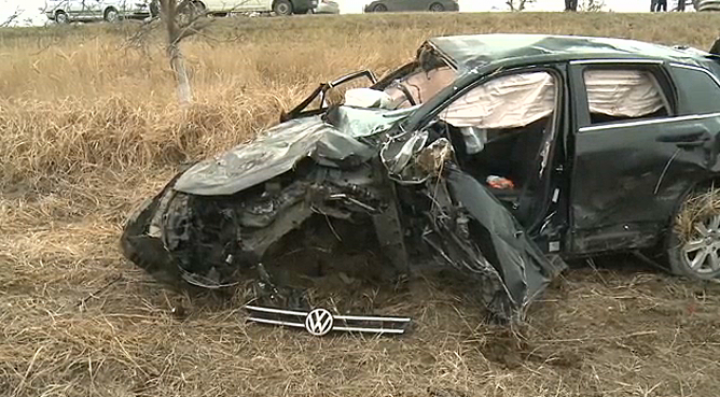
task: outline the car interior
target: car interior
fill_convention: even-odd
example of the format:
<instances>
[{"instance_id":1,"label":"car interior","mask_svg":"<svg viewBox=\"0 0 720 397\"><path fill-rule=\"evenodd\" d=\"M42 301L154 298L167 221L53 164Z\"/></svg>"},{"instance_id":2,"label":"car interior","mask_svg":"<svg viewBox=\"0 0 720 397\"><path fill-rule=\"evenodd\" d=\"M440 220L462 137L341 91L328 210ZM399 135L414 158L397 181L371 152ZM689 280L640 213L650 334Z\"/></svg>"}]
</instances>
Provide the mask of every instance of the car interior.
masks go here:
<instances>
[{"instance_id":1,"label":"car interior","mask_svg":"<svg viewBox=\"0 0 720 397\"><path fill-rule=\"evenodd\" d=\"M534 197L537 189L541 188L541 174L547 161L546 143L551 141L555 125L555 111L557 102L555 77L547 72L530 72L501 76L471 90L441 113L439 125L446 129L454 146L459 165L481 182L502 202L514 212L522 197Z\"/></svg>"}]
</instances>

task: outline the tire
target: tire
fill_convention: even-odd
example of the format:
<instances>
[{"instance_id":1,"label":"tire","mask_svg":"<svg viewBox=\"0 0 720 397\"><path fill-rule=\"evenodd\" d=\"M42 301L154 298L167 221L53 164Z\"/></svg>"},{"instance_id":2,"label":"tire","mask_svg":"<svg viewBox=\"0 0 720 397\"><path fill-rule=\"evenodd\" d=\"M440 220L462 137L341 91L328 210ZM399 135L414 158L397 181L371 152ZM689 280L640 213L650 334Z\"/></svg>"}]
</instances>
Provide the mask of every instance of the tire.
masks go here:
<instances>
[{"instance_id":1,"label":"tire","mask_svg":"<svg viewBox=\"0 0 720 397\"><path fill-rule=\"evenodd\" d=\"M438 3L433 3L432 5L431 3L429 10L433 12L443 12L445 11L445 7L442 4Z\"/></svg>"},{"instance_id":2,"label":"tire","mask_svg":"<svg viewBox=\"0 0 720 397\"><path fill-rule=\"evenodd\" d=\"M204 3L200 2L201 1L197 1L193 3L195 15L202 15L207 13L207 8Z\"/></svg>"},{"instance_id":3,"label":"tire","mask_svg":"<svg viewBox=\"0 0 720 397\"><path fill-rule=\"evenodd\" d=\"M288 16L293 14L293 7L292 3L288 0L276 0L273 5L273 10L277 16Z\"/></svg>"},{"instance_id":4,"label":"tire","mask_svg":"<svg viewBox=\"0 0 720 397\"><path fill-rule=\"evenodd\" d=\"M678 209L674 215L672 225L666 236L666 248L667 258L670 270L673 274L699 280L708 280L718 278L720 274L720 200L720 188L716 189L711 187L694 189L686 195Z\"/></svg>"},{"instance_id":5,"label":"tire","mask_svg":"<svg viewBox=\"0 0 720 397\"><path fill-rule=\"evenodd\" d=\"M104 15L104 20L109 23L115 23L119 21L120 17L119 12L114 8L109 8L105 10Z\"/></svg>"},{"instance_id":6,"label":"tire","mask_svg":"<svg viewBox=\"0 0 720 397\"><path fill-rule=\"evenodd\" d=\"M383 4L377 4L372 8L372 12L387 12L388 10L387 6L386 6Z\"/></svg>"},{"instance_id":7,"label":"tire","mask_svg":"<svg viewBox=\"0 0 720 397\"><path fill-rule=\"evenodd\" d=\"M58 24L67 24L69 23L69 19L68 15L64 12L62 11L58 11L55 15L55 22Z\"/></svg>"}]
</instances>

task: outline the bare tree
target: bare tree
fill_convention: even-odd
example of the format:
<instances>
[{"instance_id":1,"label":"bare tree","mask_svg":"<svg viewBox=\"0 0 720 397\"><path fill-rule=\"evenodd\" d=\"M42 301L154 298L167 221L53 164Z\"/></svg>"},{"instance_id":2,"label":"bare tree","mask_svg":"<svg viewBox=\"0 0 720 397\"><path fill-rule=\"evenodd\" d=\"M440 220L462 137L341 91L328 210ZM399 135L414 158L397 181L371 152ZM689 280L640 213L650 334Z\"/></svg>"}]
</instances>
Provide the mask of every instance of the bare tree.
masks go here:
<instances>
[{"instance_id":1,"label":"bare tree","mask_svg":"<svg viewBox=\"0 0 720 397\"><path fill-rule=\"evenodd\" d=\"M510 9L510 11L516 12L524 11L527 5L535 2L537 0L506 0L506 3Z\"/></svg>"},{"instance_id":2,"label":"bare tree","mask_svg":"<svg viewBox=\"0 0 720 397\"><path fill-rule=\"evenodd\" d=\"M178 98L181 106L186 106L192 103L193 95L190 81L180 44L183 40L197 33L209 25L210 21L206 16L206 12L191 0L157 0L161 19L167 34L166 52L169 58L171 68L175 73L177 81Z\"/></svg>"},{"instance_id":3,"label":"bare tree","mask_svg":"<svg viewBox=\"0 0 720 397\"><path fill-rule=\"evenodd\" d=\"M16 7L15 11L8 16L4 21L0 22L0 28L10 26L19 16L22 12L22 10L18 7Z\"/></svg>"}]
</instances>

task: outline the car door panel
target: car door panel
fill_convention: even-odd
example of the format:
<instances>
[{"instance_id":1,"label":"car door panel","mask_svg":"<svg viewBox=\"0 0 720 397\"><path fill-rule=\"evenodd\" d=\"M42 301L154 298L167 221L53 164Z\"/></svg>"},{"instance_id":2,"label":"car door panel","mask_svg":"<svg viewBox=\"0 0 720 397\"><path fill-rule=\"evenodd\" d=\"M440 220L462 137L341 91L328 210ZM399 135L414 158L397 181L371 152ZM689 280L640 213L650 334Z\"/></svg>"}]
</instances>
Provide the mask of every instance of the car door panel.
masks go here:
<instances>
[{"instance_id":1,"label":"car door panel","mask_svg":"<svg viewBox=\"0 0 720 397\"><path fill-rule=\"evenodd\" d=\"M81 2L81 7L78 14L78 17L85 20L95 19L100 17L102 13L101 6L103 5L100 1L96 0L85 0Z\"/></svg>"},{"instance_id":2,"label":"car door panel","mask_svg":"<svg viewBox=\"0 0 720 397\"><path fill-rule=\"evenodd\" d=\"M718 135L720 131L720 119L713 116L671 116L666 117L591 126L577 126L574 141L575 150L572 171L570 212L572 218L571 237L571 250L578 254L640 248L654 244L668 225L680 199L688 189L700 180L705 179L712 169L716 167ZM587 98L581 76L582 66L572 67L577 121L583 118L582 112L587 112Z\"/></svg>"},{"instance_id":3,"label":"car door panel","mask_svg":"<svg viewBox=\"0 0 720 397\"><path fill-rule=\"evenodd\" d=\"M85 0L70 0L67 4L67 12L71 18L79 18L84 11L85 7Z\"/></svg>"},{"instance_id":4,"label":"car door panel","mask_svg":"<svg viewBox=\"0 0 720 397\"><path fill-rule=\"evenodd\" d=\"M407 4L407 0L388 0L383 3L387 8L389 12L397 12L401 11L406 10Z\"/></svg>"},{"instance_id":5,"label":"car door panel","mask_svg":"<svg viewBox=\"0 0 720 397\"><path fill-rule=\"evenodd\" d=\"M679 199L690 187L705 177L706 165L704 149L700 147L688 148L673 142L662 142L663 131L670 136L712 136L715 142L720 125L717 119L707 119L708 125L680 120L663 124L650 124L579 132L576 138L576 158L573 169L572 202L574 249L584 253L613 249L626 249L642 247L652 243L659 232L667 226ZM714 134L709 133L712 126L717 130Z\"/></svg>"}]
</instances>

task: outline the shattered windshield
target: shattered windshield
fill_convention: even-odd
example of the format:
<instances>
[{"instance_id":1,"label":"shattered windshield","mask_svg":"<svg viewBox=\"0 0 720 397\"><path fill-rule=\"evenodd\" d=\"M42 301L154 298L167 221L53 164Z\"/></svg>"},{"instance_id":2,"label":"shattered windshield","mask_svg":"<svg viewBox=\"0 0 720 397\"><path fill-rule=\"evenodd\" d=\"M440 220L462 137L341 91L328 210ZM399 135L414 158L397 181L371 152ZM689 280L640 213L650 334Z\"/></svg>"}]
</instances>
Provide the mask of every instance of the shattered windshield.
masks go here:
<instances>
[{"instance_id":1,"label":"shattered windshield","mask_svg":"<svg viewBox=\"0 0 720 397\"><path fill-rule=\"evenodd\" d=\"M352 88L345 91L341 105L331 108L325 116L327 122L350 136L357 137L368 136L389 129L392 125L400 120L404 119L425 102L436 95L443 89L454 82L457 77L457 71L449 66L446 61L438 56L431 47L423 47L415 61L391 73L385 82L381 82L372 87Z\"/></svg>"}]
</instances>

